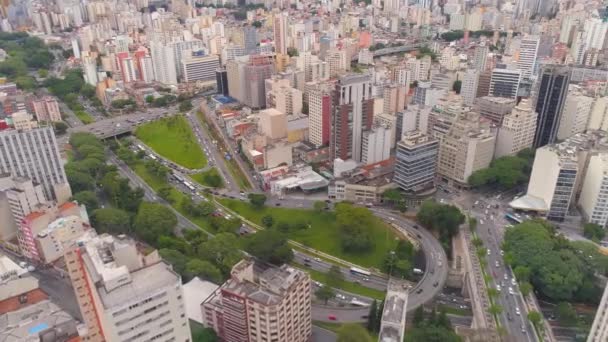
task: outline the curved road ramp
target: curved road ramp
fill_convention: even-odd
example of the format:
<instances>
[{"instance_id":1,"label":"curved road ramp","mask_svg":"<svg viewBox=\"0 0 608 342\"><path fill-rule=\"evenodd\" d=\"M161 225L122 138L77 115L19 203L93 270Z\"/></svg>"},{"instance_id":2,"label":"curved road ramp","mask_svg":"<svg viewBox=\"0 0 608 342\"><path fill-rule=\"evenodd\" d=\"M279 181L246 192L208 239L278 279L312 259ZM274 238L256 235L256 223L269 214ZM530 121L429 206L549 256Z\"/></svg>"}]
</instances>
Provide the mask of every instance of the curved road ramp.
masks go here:
<instances>
[{"instance_id":1,"label":"curved road ramp","mask_svg":"<svg viewBox=\"0 0 608 342\"><path fill-rule=\"evenodd\" d=\"M404 338L408 297L408 290L409 286L407 282L403 282L395 279L389 279L384 305L379 336L379 342L401 342Z\"/></svg>"}]
</instances>

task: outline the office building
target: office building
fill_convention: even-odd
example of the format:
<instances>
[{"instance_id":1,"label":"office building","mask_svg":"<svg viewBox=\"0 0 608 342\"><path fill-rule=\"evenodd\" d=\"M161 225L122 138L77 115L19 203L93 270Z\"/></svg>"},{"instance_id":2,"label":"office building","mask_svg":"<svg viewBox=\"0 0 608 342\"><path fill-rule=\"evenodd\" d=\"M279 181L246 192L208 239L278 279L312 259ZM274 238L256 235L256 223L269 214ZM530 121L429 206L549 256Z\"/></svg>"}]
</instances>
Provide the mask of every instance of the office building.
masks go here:
<instances>
[{"instance_id":1,"label":"office building","mask_svg":"<svg viewBox=\"0 0 608 342\"><path fill-rule=\"evenodd\" d=\"M39 122L44 121L57 122L62 121L62 119L58 103L56 99L50 96L46 96L38 100L32 101L32 105L34 113L36 118Z\"/></svg>"},{"instance_id":2,"label":"office building","mask_svg":"<svg viewBox=\"0 0 608 342\"><path fill-rule=\"evenodd\" d=\"M582 91L578 86L570 85L565 101L557 134L557 140L564 140L578 133L582 133L586 130L594 101L594 98L586 95Z\"/></svg>"},{"instance_id":3,"label":"office building","mask_svg":"<svg viewBox=\"0 0 608 342\"><path fill-rule=\"evenodd\" d=\"M217 69L216 70L216 81L218 93L222 95L227 96L229 95L228 78L227 72L226 69L223 69L219 68Z\"/></svg>"},{"instance_id":4,"label":"office building","mask_svg":"<svg viewBox=\"0 0 608 342\"><path fill-rule=\"evenodd\" d=\"M206 55L202 49L197 51L186 51L181 61L182 75L184 82L195 82L199 81L204 82L212 82L216 80L216 71L219 66L219 59L217 55Z\"/></svg>"},{"instance_id":5,"label":"office building","mask_svg":"<svg viewBox=\"0 0 608 342\"><path fill-rule=\"evenodd\" d=\"M55 200L62 203L71 197L71 192L68 184L59 150L52 127L42 127L24 131L10 130L0 131L0 173L7 173L16 176L28 178L37 183L42 185L46 198Z\"/></svg>"},{"instance_id":6,"label":"office building","mask_svg":"<svg viewBox=\"0 0 608 342\"><path fill-rule=\"evenodd\" d=\"M513 155L526 148L532 148L536 126L537 115L532 108L529 99L524 99L508 114L504 116L502 123L498 130L495 152L494 158L499 158L504 156Z\"/></svg>"},{"instance_id":7,"label":"office building","mask_svg":"<svg viewBox=\"0 0 608 342\"><path fill-rule=\"evenodd\" d=\"M515 107L516 101L515 99L502 97L490 96L484 96L476 99L474 103L474 110L484 117L499 125L502 123L504 116L511 112L511 110Z\"/></svg>"},{"instance_id":8,"label":"office building","mask_svg":"<svg viewBox=\"0 0 608 342\"><path fill-rule=\"evenodd\" d=\"M438 166L438 174L446 181L457 185L466 186L469 176L475 171L489 167L494 153L495 139L495 135L490 129L490 124L488 120L481 119L479 114L475 112L468 112L460 115L452 125L449 131L443 138L439 149Z\"/></svg>"},{"instance_id":9,"label":"office building","mask_svg":"<svg viewBox=\"0 0 608 342\"><path fill-rule=\"evenodd\" d=\"M467 69L467 70L462 81L460 94L463 98L463 103L469 106L473 105L476 97L478 86L479 76L479 72L475 69Z\"/></svg>"},{"instance_id":10,"label":"office building","mask_svg":"<svg viewBox=\"0 0 608 342\"><path fill-rule=\"evenodd\" d=\"M540 38L537 36L526 36L521 39L519 51L519 55L517 63L517 67L521 72L523 78L530 78L534 74L538 53Z\"/></svg>"},{"instance_id":11,"label":"office building","mask_svg":"<svg viewBox=\"0 0 608 342\"><path fill-rule=\"evenodd\" d=\"M477 88L476 97L480 97L487 96L490 94L490 88L492 72L490 71L484 71L479 74Z\"/></svg>"},{"instance_id":12,"label":"office building","mask_svg":"<svg viewBox=\"0 0 608 342\"><path fill-rule=\"evenodd\" d=\"M544 65L540 73L538 83L538 89L536 93L536 101L535 110L538 114L534 145L535 148L541 147L556 142L558 131L565 102L567 96L570 77L570 71L567 66L553 65Z\"/></svg>"},{"instance_id":13,"label":"office building","mask_svg":"<svg viewBox=\"0 0 608 342\"><path fill-rule=\"evenodd\" d=\"M309 274L285 264L279 267L270 266L251 260L242 260L233 267L230 278L211 296L201 304L204 325L213 329L223 341L265 341L288 342L304 342L309 340L311 335L311 282Z\"/></svg>"},{"instance_id":14,"label":"office building","mask_svg":"<svg viewBox=\"0 0 608 342\"><path fill-rule=\"evenodd\" d=\"M339 158L343 160L350 159L357 161L361 161L362 155L362 137L364 131L371 129L373 122L373 99L371 78L371 74L349 74L340 78L336 84L336 88L334 94L334 112L332 124L331 144L330 144L332 159Z\"/></svg>"},{"instance_id":15,"label":"office building","mask_svg":"<svg viewBox=\"0 0 608 342\"><path fill-rule=\"evenodd\" d=\"M497 97L502 97L516 99L522 76L521 71L517 69L502 69L496 68L492 70L489 91L489 95Z\"/></svg>"},{"instance_id":16,"label":"office building","mask_svg":"<svg viewBox=\"0 0 608 342\"><path fill-rule=\"evenodd\" d=\"M608 286L606 286L596 312L594 320L589 333L587 337L587 342L602 342L608 340Z\"/></svg>"},{"instance_id":17,"label":"office building","mask_svg":"<svg viewBox=\"0 0 608 342\"><path fill-rule=\"evenodd\" d=\"M64 258L86 329L84 340L94 342L100 341L124 342L137 340L191 342L191 336L188 319L185 311L182 286L180 276L174 272L170 266L161 260L156 250L150 251L124 235L116 237L105 234L97 236L94 232L90 231L76 243L66 248Z\"/></svg>"},{"instance_id":18,"label":"office building","mask_svg":"<svg viewBox=\"0 0 608 342\"><path fill-rule=\"evenodd\" d=\"M271 139L281 139L287 137L287 118L285 114L281 112L274 108L270 108L259 112L258 117L259 115L258 130L266 136Z\"/></svg>"},{"instance_id":19,"label":"office building","mask_svg":"<svg viewBox=\"0 0 608 342\"><path fill-rule=\"evenodd\" d=\"M332 104L332 97L330 85L326 83L318 83L311 85L311 89L308 93L309 121L309 139L311 143L317 147L325 146L329 144L330 140Z\"/></svg>"},{"instance_id":20,"label":"office building","mask_svg":"<svg viewBox=\"0 0 608 342\"><path fill-rule=\"evenodd\" d=\"M608 222L608 201L605 200L608 198L608 153L604 152L590 156L588 166L587 166L580 195L578 202L578 206L586 222L597 224L605 228Z\"/></svg>"},{"instance_id":21,"label":"office building","mask_svg":"<svg viewBox=\"0 0 608 342\"><path fill-rule=\"evenodd\" d=\"M46 206L48 202L43 192L42 186L38 184L34 184L31 180L20 177L12 177L8 174L0 177L0 240L9 241L16 237L18 226L27 215L34 211Z\"/></svg>"},{"instance_id":22,"label":"office building","mask_svg":"<svg viewBox=\"0 0 608 342\"><path fill-rule=\"evenodd\" d=\"M416 193L432 188L434 185L439 147L439 141L418 131L411 131L403 134L403 138L397 143L395 169L393 180L401 189L407 192Z\"/></svg>"}]
</instances>

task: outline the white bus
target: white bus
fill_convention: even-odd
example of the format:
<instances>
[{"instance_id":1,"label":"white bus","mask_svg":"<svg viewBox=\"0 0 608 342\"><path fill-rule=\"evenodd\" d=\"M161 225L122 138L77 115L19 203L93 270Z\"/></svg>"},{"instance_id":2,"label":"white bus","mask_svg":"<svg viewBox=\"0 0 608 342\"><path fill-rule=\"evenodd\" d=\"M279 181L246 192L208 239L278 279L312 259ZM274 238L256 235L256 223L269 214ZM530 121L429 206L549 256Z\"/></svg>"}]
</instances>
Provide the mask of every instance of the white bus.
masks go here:
<instances>
[{"instance_id":1,"label":"white bus","mask_svg":"<svg viewBox=\"0 0 608 342\"><path fill-rule=\"evenodd\" d=\"M157 157L155 155L151 154L149 154L149 158L151 158L151 159L156 161L157 159Z\"/></svg>"},{"instance_id":2,"label":"white bus","mask_svg":"<svg viewBox=\"0 0 608 342\"><path fill-rule=\"evenodd\" d=\"M351 274L362 275L366 276L370 276L371 274L370 272L365 270L354 267L351 267L350 270Z\"/></svg>"},{"instance_id":3,"label":"white bus","mask_svg":"<svg viewBox=\"0 0 608 342\"><path fill-rule=\"evenodd\" d=\"M145 150L141 144L139 144L135 145L139 148L138 149L142 150L140 151L145 151Z\"/></svg>"}]
</instances>

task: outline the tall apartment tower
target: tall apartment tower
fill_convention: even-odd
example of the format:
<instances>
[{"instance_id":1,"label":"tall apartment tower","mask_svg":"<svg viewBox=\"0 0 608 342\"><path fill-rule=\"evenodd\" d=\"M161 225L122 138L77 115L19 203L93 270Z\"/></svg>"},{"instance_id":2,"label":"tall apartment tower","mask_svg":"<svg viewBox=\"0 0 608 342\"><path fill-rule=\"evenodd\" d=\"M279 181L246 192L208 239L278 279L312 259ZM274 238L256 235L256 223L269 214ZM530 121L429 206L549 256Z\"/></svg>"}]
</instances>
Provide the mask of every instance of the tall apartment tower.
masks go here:
<instances>
[{"instance_id":1,"label":"tall apartment tower","mask_svg":"<svg viewBox=\"0 0 608 342\"><path fill-rule=\"evenodd\" d=\"M517 97L517 95L522 76L521 70L515 69L506 69L496 68L492 70L489 91L489 95L499 97L513 98L513 99Z\"/></svg>"},{"instance_id":2,"label":"tall apartment tower","mask_svg":"<svg viewBox=\"0 0 608 342\"><path fill-rule=\"evenodd\" d=\"M519 58L517 63L518 69L520 69L522 73L522 77L529 79L534 73L539 46L540 38L537 36L529 36L521 38L521 41L519 53Z\"/></svg>"},{"instance_id":3,"label":"tall apartment tower","mask_svg":"<svg viewBox=\"0 0 608 342\"><path fill-rule=\"evenodd\" d=\"M477 92L479 79L479 71L475 69L468 69L465 73L462 83L461 87L461 91L460 93L463 98L463 102L467 105L471 106L475 100Z\"/></svg>"},{"instance_id":4,"label":"tall apartment tower","mask_svg":"<svg viewBox=\"0 0 608 342\"><path fill-rule=\"evenodd\" d=\"M246 83L245 90L245 94L243 103L252 108L262 108L266 107L266 101L265 80L271 77L275 73L275 68L272 56L268 55L259 55L255 56L250 56L249 61L243 70Z\"/></svg>"},{"instance_id":5,"label":"tall apartment tower","mask_svg":"<svg viewBox=\"0 0 608 342\"><path fill-rule=\"evenodd\" d=\"M566 139L578 133L583 133L586 129L594 102L594 98L584 94L578 86L570 85L568 93L566 97L562 114L557 134L557 139L562 140Z\"/></svg>"},{"instance_id":6,"label":"tall apartment tower","mask_svg":"<svg viewBox=\"0 0 608 342\"><path fill-rule=\"evenodd\" d=\"M71 197L71 193L60 155L59 150L52 127L48 126L23 131L13 130L0 131L0 174L9 174L30 179L43 186L45 197L62 203Z\"/></svg>"},{"instance_id":7,"label":"tall apartment tower","mask_svg":"<svg viewBox=\"0 0 608 342\"><path fill-rule=\"evenodd\" d=\"M191 338L188 319L186 315L181 278L172 270L171 266L160 260L157 250L145 255L136 242L123 235L116 237L105 234L98 236L91 230L75 244L66 248L64 257L87 332L82 341L99 342L123 342L139 340L189 342Z\"/></svg>"},{"instance_id":8,"label":"tall apartment tower","mask_svg":"<svg viewBox=\"0 0 608 342\"><path fill-rule=\"evenodd\" d=\"M433 187L436 174L437 159L439 148L439 141L418 131L411 131L404 134L402 140L397 143L395 169L393 180L402 190L411 193L415 193L423 191Z\"/></svg>"},{"instance_id":9,"label":"tall apartment tower","mask_svg":"<svg viewBox=\"0 0 608 342\"><path fill-rule=\"evenodd\" d=\"M587 338L587 342L602 342L608 340L608 285L605 288L600 302L590 331Z\"/></svg>"},{"instance_id":10,"label":"tall apartment tower","mask_svg":"<svg viewBox=\"0 0 608 342\"><path fill-rule=\"evenodd\" d=\"M472 173L478 170L489 167L491 161L494 153L495 137L494 133L490 129L490 125L488 120L480 119L480 115L475 112L468 112L460 115L452 125L448 133L444 136L439 150L438 169L438 174L449 182L453 182L460 185L466 185L469 177Z\"/></svg>"},{"instance_id":11,"label":"tall apartment tower","mask_svg":"<svg viewBox=\"0 0 608 342\"><path fill-rule=\"evenodd\" d=\"M486 71L487 59L487 58L489 51L489 47L484 45L482 46L478 46L475 48L473 61L473 65L476 70L480 72L482 72Z\"/></svg>"},{"instance_id":12,"label":"tall apartment tower","mask_svg":"<svg viewBox=\"0 0 608 342\"><path fill-rule=\"evenodd\" d=\"M309 120L309 141L317 147L325 146L329 144L330 140L331 123L332 101L332 92L328 83L315 83L312 87L308 94Z\"/></svg>"},{"instance_id":13,"label":"tall apartment tower","mask_svg":"<svg viewBox=\"0 0 608 342\"><path fill-rule=\"evenodd\" d=\"M491 120L498 125L502 124L504 116L511 112L511 110L515 107L516 103L515 99L501 97L489 96L486 96L475 99L474 110L478 112L482 116L486 118Z\"/></svg>"},{"instance_id":14,"label":"tall apartment tower","mask_svg":"<svg viewBox=\"0 0 608 342\"><path fill-rule=\"evenodd\" d=\"M586 171L578 204L584 218L588 222L597 224L605 228L608 222L608 202L604 200L608 195L608 153L600 153L591 156Z\"/></svg>"},{"instance_id":15,"label":"tall apartment tower","mask_svg":"<svg viewBox=\"0 0 608 342\"><path fill-rule=\"evenodd\" d=\"M151 55L154 69L154 79L159 82L164 84L171 85L177 84L177 73L175 55L173 48L156 41L152 41L150 44Z\"/></svg>"},{"instance_id":16,"label":"tall apartment tower","mask_svg":"<svg viewBox=\"0 0 608 342\"><path fill-rule=\"evenodd\" d=\"M532 108L528 99L524 99L509 113L503 117L502 124L498 130L494 157L499 158L504 156L513 155L526 148L532 148L536 126L536 121L537 115Z\"/></svg>"},{"instance_id":17,"label":"tall apartment tower","mask_svg":"<svg viewBox=\"0 0 608 342\"><path fill-rule=\"evenodd\" d=\"M252 341L300 342L308 341L311 335L311 282L309 274L288 265L276 267L258 263L252 260L242 260L233 267L230 278L208 298L201 305L204 326L213 328L223 341L239 342Z\"/></svg>"},{"instance_id":18,"label":"tall apartment tower","mask_svg":"<svg viewBox=\"0 0 608 342\"><path fill-rule=\"evenodd\" d=\"M571 72L569 67L557 65L546 65L542 67L538 82L539 84L536 94L536 101L535 110L538 114L534 145L535 148L541 147L556 142L557 136L565 101L567 96Z\"/></svg>"},{"instance_id":19,"label":"tall apartment tower","mask_svg":"<svg viewBox=\"0 0 608 342\"><path fill-rule=\"evenodd\" d=\"M14 178L9 175L4 176L0 176L0 240L9 241L13 239L17 233L17 227L28 214L46 205L47 201L41 185L35 184L29 179L19 177Z\"/></svg>"},{"instance_id":20,"label":"tall apartment tower","mask_svg":"<svg viewBox=\"0 0 608 342\"><path fill-rule=\"evenodd\" d=\"M371 78L371 74L350 74L340 78L337 83L334 95L334 114L332 120L332 129L330 149L333 158L350 159L360 162L362 157L362 137L365 130L371 129L373 122L373 100Z\"/></svg>"},{"instance_id":21,"label":"tall apartment tower","mask_svg":"<svg viewBox=\"0 0 608 342\"><path fill-rule=\"evenodd\" d=\"M288 23L288 17L287 13L280 13L275 16L273 24L273 28L275 48L275 52L283 55L287 55Z\"/></svg>"}]
</instances>

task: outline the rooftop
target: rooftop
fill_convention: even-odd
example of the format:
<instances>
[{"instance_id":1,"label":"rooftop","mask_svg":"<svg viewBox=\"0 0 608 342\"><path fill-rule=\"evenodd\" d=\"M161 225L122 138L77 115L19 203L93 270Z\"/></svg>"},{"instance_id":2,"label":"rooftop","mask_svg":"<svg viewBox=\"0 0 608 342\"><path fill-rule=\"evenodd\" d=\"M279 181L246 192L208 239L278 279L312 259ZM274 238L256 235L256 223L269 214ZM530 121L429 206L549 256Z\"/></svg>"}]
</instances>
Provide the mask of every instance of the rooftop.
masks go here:
<instances>
[{"instance_id":1,"label":"rooftop","mask_svg":"<svg viewBox=\"0 0 608 342\"><path fill-rule=\"evenodd\" d=\"M76 322L70 315L48 300L44 300L37 303L9 313L0 316L0 341L7 342L28 342L51 341L65 341L72 337L77 336Z\"/></svg>"}]
</instances>

